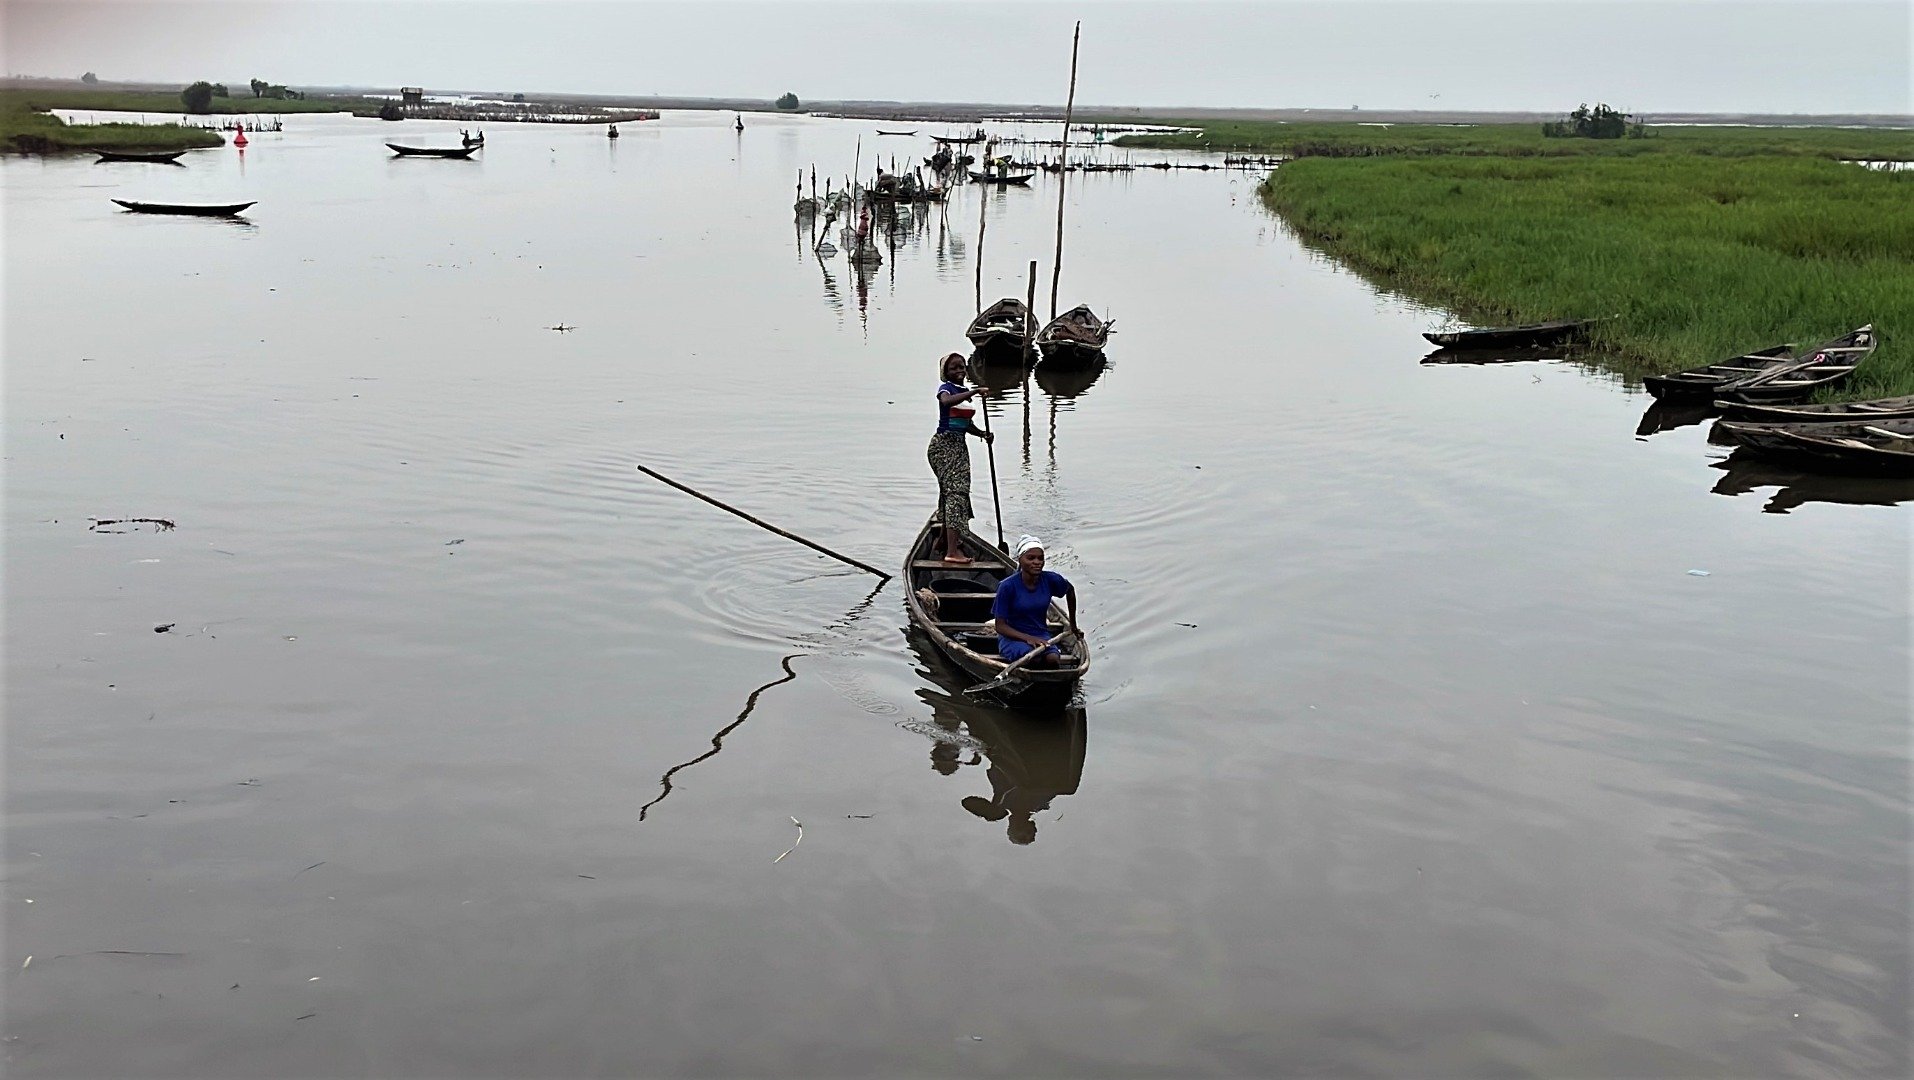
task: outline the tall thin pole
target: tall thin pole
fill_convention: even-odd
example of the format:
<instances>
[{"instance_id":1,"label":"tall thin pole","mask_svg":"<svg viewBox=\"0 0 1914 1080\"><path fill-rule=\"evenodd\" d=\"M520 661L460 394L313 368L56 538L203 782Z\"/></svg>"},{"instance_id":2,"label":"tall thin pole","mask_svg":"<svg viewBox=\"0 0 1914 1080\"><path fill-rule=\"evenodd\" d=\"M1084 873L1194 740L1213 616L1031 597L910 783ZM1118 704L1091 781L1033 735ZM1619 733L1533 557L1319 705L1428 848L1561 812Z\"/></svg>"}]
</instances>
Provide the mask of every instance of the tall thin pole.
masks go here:
<instances>
[{"instance_id":1,"label":"tall thin pole","mask_svg":"<svg viewBox=\"0 0 1914 1080\"><path fill-rule=\"evenodd\" d=\"M974 257L976 282L976 310L981 311L981 281L983 270L983 256L986 221L985 211L987 207L988 193L988 185L978 184L977 188L980 200L979 223L979 234L976 253Z\"/></svg>"},{"instance_id":2,"label":"tall thin pole","mask_svg":"<svg viewBox=\"0 0 1914 1080\"><path fill-rule=\"evenodd\" d=\"M1065 196L1067 177L1067 157L1073 109L1081 22L1078 21L1074 30L1069 88L1059 161L1058 182L1059 196L1050 313L1052 320L1056 317L1062 258Z\"/></svg>"},{"instance_id":3,"label":"tall thin pole","mask_svg":"<svg viewBox=\"0 0 1914 1080\"><path fill-rule=\"evenodd\" d=\"M1024 337L1023 361L1026 371L1031 366L1036 328L1035 323L1034 306L1037 266L1036 260L1030 260L1028 268L1026 314L1027 320Z\"/></svg>"},{"instance_id":4,"label":"tall thin pole","mask_svg":"<svg viewBox=\"0 0 1914 1080\"><path fill-rule=\"evenodd\" d=\"M987 451L996 524L998 548L1007 553L1007 546L1004 539L997 476L994 453L994 436L986 438ZM988 396L983 396L981 411L984 418L983 429L988 437L990 433L990 401Z\"/></svg>"}]
</instances>

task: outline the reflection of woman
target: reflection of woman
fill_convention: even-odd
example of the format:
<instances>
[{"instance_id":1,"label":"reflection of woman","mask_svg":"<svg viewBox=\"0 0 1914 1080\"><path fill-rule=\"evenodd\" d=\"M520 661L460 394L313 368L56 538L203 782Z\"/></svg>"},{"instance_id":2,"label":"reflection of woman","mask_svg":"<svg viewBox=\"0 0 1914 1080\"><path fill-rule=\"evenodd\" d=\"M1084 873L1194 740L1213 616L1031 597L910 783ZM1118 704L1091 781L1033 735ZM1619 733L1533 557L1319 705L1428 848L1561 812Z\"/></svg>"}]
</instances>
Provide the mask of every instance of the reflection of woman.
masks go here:
<instances>
[{"instance_id":1,"label":"reflection of woman","mask_svg":"<svg viewBox=\"0 0 1914 1080\"><path fill-rule=\"evenodd\" d=\"M1043 541L1027 535L1021 538L1015 550L1018 572L1004 580L998 588L992 611L999 639L999 654L1006 660L1016 661L1037 647L1044 647L1049 638L1047 616L1053 597L1066 597L1069 629L1077 634L1077 602L1073 586L1062 575L1044 570L1045 554ZM1055 646L1047 646L1042 656L1030 661L1030 667L1056 666L1062 656Z\"/></svg>"},{"instance_id":2,"label":"reflection of woman","mask_svg":"<svg viewBox=\"0 0 1914 1080\"><path fill-rule=\"evenodd\" d=\"M974 435L990 441L992 436L976 427L972 421L974 408L967 403L974 397L988 396L985 387L967 388L963 385L966 374L966 361L960 353L950 353L939 362L943 380L936 391L939 408L938 427L929 444L928 459L940 489L938 519L944 526L945 563L967 564L973 561L960 551L958 532L973 516L970 500L971 465L966 438Z\"/></svg>"}]
</instances>

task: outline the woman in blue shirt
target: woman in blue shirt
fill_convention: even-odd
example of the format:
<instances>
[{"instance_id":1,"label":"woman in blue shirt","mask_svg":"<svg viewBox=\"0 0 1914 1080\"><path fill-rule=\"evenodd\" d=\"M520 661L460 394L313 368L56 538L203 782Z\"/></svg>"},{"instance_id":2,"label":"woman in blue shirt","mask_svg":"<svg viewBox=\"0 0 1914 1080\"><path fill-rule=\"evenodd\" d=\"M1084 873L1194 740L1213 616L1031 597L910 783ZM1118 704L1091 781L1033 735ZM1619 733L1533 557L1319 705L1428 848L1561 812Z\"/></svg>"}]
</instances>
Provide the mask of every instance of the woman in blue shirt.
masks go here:
<instances>
[{"instance_id":1,"label":"woman in blue shirt","mask_svg":"<svg viewBox=\"0 0 1914 1080\"><path fill-rule=\"evenodd\" d=\"M991 441L992 435L976 427L972 421L974 408L968 404L973 397L988 396L986 387L966 388L963 383L967 373L965 358L960 353L950 353L939 362L943 380L937 390L939 422L928 449L929 464L939 483L939 521L947 526L943 531L946 563L960 565L972 562L960 549L957 526L966 528L973 515L970 500L971 465L966 438L973 435Z\"/></svg>"},{"instance_id":2,"label":"woman in blue shirt","mask_svg":"<svg viewBox=\"0 0 1914 1080\"><path fill-rule=\"evenodd\" d=\"M1042 541L1026 534L1015 547L1018 572L1000 583L992 609L999 641L999 655L1006 660L1015 661L1050 640L1047 615L1053 597L1065 597L1070 631L1081 636L1077 624L1077 599L1072 585L1062 575L1044 570L1045 553ZM1049 646L1043 655L1031 661L1030 666L1045 667L1058 665L1062 655L1056 647Z\"/></svg>"}]
</instances>

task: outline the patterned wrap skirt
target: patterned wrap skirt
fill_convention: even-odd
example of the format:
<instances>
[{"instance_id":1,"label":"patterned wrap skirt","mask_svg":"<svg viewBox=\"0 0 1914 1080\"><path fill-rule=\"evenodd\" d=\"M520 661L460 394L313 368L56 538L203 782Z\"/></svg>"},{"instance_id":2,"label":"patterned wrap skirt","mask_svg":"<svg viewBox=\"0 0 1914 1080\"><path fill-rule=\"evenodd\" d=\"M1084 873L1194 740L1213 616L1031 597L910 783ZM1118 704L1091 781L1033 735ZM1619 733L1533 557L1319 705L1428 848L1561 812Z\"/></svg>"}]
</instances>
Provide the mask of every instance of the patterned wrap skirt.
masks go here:
<instances>
[{"instance_id":1,"label":"patterned wrap skirt","mask_svg":"<svg viewBox=\"0 0 1914 1080\"><path fill-rule=\"evenodd\" d=\"M941 432L932 436L928 448L928 461L939 485L939 521L967 526L973 515L970 498L971 468L967 435Z\"/></svg>"}]
</instances>

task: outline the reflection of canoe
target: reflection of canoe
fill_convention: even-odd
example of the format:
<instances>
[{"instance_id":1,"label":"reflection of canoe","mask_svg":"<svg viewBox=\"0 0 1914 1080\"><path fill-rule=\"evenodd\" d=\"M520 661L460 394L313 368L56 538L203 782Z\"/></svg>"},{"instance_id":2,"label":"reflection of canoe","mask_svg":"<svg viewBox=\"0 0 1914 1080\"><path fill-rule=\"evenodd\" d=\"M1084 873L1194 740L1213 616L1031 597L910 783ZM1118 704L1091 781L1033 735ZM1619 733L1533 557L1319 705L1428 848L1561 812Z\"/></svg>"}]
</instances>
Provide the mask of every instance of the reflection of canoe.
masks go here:
<instances>
[{"instance_id":1,"label":"reflection of canoe","mask_svg":"<svg viewBox=\"0 0 1914 1080\"><path fill-rule=\"evenodd\" d=\"M453 159L468 159L481 147L482 143L459 147L411 147L398 144L386 143L388 147L401 157L429 157Z\"/></svg>"},{"instance_id":2,"label":"reflection of canoe","mask_svg":"<svg viewBox=\"0 0 1914 1080\"><path fill-rule=\"evenodd\" d=\"M1781 344L1707 365L1662 376L1651 376L1644 379L1644 386L1654 396L1663 400L1682 400L1711 401L1718 390L1727 383L1779 366L1794 362L1793 346Z\"/></svg>"},{"instance_id":3,"label":"reflection of canoe","mask_svg":"<svg viewBox=\"0 0 1914 1080\"><path fill-rule=\"evenodd\" d=\"M1725 401L1717 403L1721 412L1729 419L1759 422L1818 424L1873 420L1914 418L1914 395L1888 398L1817 405L1777 405L1747 404Z\"/></svg>"},{"instance_id":4,"label":"reflection of canoe","mask_svg":"<svg viewBox=\"0 0 1914 1080\"><path fill-rule=\"evenodd\" d=\"M1039 362L1034 368L1034 378L1039 387L1053 398L1072 399L1082 395L1099 379L1106 369L1107 363L1100 355L1088 364L1060 364L1048 359Z\"/></svg>"},{"instance_id":5,"label":"reflection of canoe","mask_svg":"<svg viewBox=\"0 0 1914 1080\"><path fill-rule=\"evenodd\" d=\"M1009 558L967 529L960 528L960 549L975 561L965 566L942 563L942 526L931 520L918 535L905 560L906 603L911 623L927 635L936 648L966 673L980 680L990 680L1002 673L1008 663L998 657L996 634L984 632L999 583L1016 571ZM1021 667L1000 693L1018 698L1068 696L1090 665L1085 649L1079 640L1066 646L1064 665L1053 668ZM1067 628L1068 621L1053 603L1049 621L1052 636ZM928 608L920 590L935 595L935 612Z\"/></svg>"},{"instance_id":6,"label":"reflection of canoe","mask_svg":"<svg viewBox=\"0 0 1914 1080\"><path fill-rule=\"evenodd\" d=\"M1474 348L1446 347L1437 349L1423 357L1419 363L1434 365L1480 365L1553 360L1562 358L1562 350L1543 347L1502 347Z\"/></svg>"},{"instance_id":7,"label":"reflection of canoe","mask_svg":"<svg viewBox=\"0 0 1914 1080\"><path fill-rule=\"evenodd\" d=\"M256 203L250 202L211 205L203 204L175 204L143 202L114 199L112 201L130 211L141 213L199 216L235 216Z\"/></svg>"},{"instance_id":8,"label":"reflection of canoe","mask_svg":"<svg viewBox=\"0 0 1914 1080\"><path fill-rule=\"evenodd\" d=\"M1020 186L1027 186L1036 173L1030 172L1015 174L991 174L974 171L969 173L975 183L999 186L1013 185Z\"/></svg>"},{"instance_id":9,"label":"reflection of canoe","mask_svg":"<svg viewBox=\"0 0 1914 1080\"><path fill-rule=\"evenodd\" d=\"M1534 324L1445 332L1423 333L1425 339L1438 346L1476 347L1499 347L1555 344L1585 337L1587 329L1596 320L1554 320Z\"/></svg>"},{"instance_id":10,"label":"reflection of canoe","mask_svg":"<svg viewBox=\"0 0 1914 1080\"><path fill-rule=\"evenodd\" d=\"M1914 477L1914 419L1882 420L1863 422L1808 424L1757 424L1733 421L1719 421L1711 434L1753 454L1811 470L1857 475Z\"/></svg>"},{"instance_id":11,"label":"reflection of canoe","mask_svg":"<svg viewBox=\"0 0 1914 1080\"><path fill-rule=\"evenodd\" d=\"M1036 343L1047 362L1088 364L1101 361L1112 323L1099 319L1087 305L1079 305L1054 318L1037 333Z\"/></svg>"},{"instance_id":12,"label":"reflection of canoe","mask_svg":"<svg viewBox=\"0 0 1914 1080\"><path fill-rule=\"evenodd\" d=\"M1023 352L1036 330L1035 319L1023 300L1013 297L1006 297L983 309L971 322L966 331L966 336L980 354L987 352L1010 359Z\"/></svg>"},{"instance_id":13,"label":"reflection of canoe","mask_svg":"<svg viewBox=\"0 0 1914 1080\"><path fill-rule=\"evenodd\" d=\"M100 162L125 162L178 164L177 159L184 154L185 150L144 152L134 151L116 151L96 150Z\"/></svg>"},{"instance_id":14,"label":"reflection of canoe","mask_svg":"<svg viewBox=\"0 0 1914 1080\"><path fill-rule=\"evenodd\" d=\"M1713 410L1709 405L1699 402L1669 402L1657 400L1646 409L1636 429L1637 436L1647 436L1700 423L1712 416Z\"/></svg>"},{"instance_id":15,"label":"reflection of canoe","mask_svg":"<svg viewBox=\"0 0 1914 1080\"><path fill-rule=\"evenodd\" d=\"M1732 497L1748 494L1763 486L1777 489L1762 508L1765 513L1784 513L1810 502L1853 505L1891 506L1914 501L1914 480L1831 475L1792 468L1787 463L1771 461L1748 450L1738 450L1726 458L1711 465L1723 474L1711 489L1714 494Z\"/></svg>"},{"instance_id":16,"label":"reflection of canoe","mask_svg":"<svg viewBox=\"0 0 1914 1080\"><path fill-rule=\"evenodd\" d=\"M1777 366L1722 386L1715 395L1715 400L1735 404L1770 404L1804 402L1819 389L1838 387L1847 381L1855 370L1875 349L1877 341L1870 324L1823 343L1805 356L1789 364Z\"/></svg>"}]
</instances>

